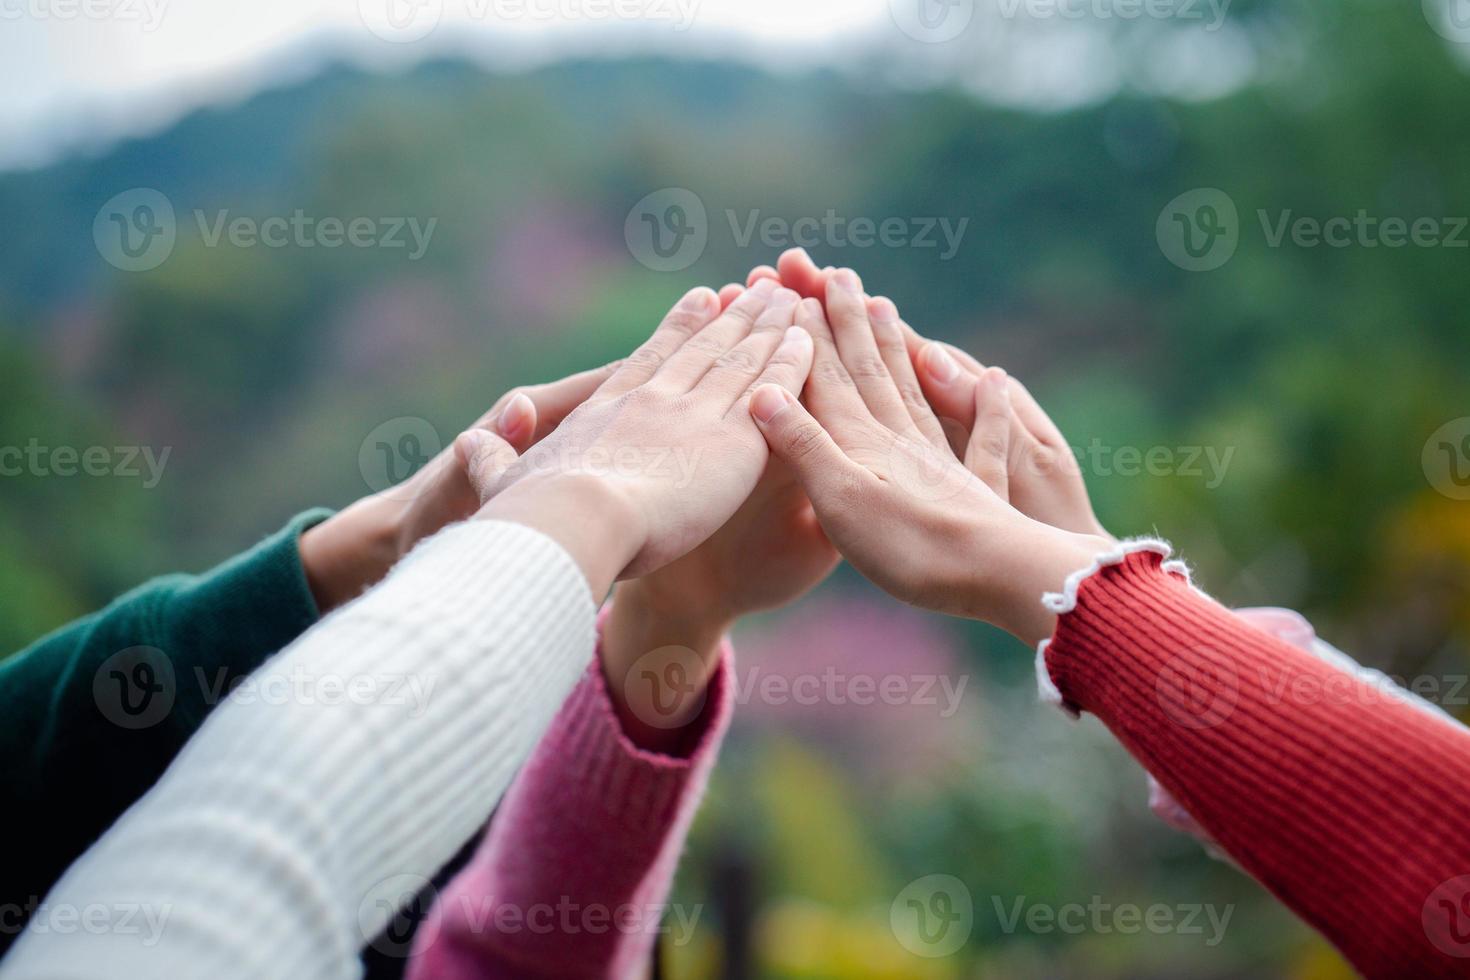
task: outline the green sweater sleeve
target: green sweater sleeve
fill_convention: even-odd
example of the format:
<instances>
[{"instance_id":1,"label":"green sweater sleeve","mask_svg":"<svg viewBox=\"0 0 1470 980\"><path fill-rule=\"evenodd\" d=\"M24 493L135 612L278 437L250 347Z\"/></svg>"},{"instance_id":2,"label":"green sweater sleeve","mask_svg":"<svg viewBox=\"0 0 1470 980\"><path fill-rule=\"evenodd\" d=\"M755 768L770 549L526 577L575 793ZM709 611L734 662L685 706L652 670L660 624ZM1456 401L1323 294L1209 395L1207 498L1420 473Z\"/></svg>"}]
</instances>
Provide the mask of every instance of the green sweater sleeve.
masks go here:
<instances>
[{"instance_id":1,"label":"green sweater sleeve","mask_svg":"<svg viewBox=\"0 0 1470 980\"><path fill-rule=\"evenodd\" d=\"M163 575L123 595L104 609L53 632L0 664L0 810L12 829L0 881L0 952L14 940L16 927L72 861L157 780L209 712L244 677L314 624L320 617L299 557L300 533L330 516L330 510L305 512L248 551L201 575Z\"/></svg>"}]
</instances>

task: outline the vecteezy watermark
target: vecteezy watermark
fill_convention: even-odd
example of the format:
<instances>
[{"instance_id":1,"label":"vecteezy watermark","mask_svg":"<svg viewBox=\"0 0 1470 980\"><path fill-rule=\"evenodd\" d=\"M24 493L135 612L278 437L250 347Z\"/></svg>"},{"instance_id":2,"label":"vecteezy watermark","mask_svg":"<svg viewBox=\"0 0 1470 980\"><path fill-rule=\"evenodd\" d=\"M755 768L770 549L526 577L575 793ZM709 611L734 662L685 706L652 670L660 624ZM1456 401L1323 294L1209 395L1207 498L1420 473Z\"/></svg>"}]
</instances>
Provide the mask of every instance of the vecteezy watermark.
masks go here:
<instances>
[{"instance_id":1,"label":"vecteezy watermark","mask_svg":"<svg viewBox=\"0 0 1470 980\"><path fill-rule=\"evenodd\" d=\"M0 0L0 21L30 20L64 22L81 20L98 21L136 22L143 32L152 33L161 25L169 0Z\"/></svg>"},{"instance_id":2,"label":"vecteezy watermark","mask_svg":"<svg viewBox=\"0 0 1470 980\"><path fill-rule=\"evenodd\" d=\"M158 449L148 446L46 446L33 436L24 446L0 446L0 477L19 477L25 475L36 477L112 477L132 479L141 478L145 490L158 486L172 450L169 445Z\"/></svg>"},{"instance_id":3,"label":"vecteezy watermark","mask_svg":"<svg viewBox=\"0 0 1470 980\"><path fill-rule=\"evenodd\" d=\"M359 908L359 926L372 948L396 957L418 955L433 945L438 936L437 923L443 919L454 920L457 930L476 937L506 936L563 937L613 934L659 936L664 943L682 947L692 941L704 908L702 904L658 903L588 903L564 894L547 901L524 903L506 902L495 896L468 892L440 895L428 879L416 874L397 874L373 887ZM441 916L430 918L426 912L437 903Z\"/></svg>"},{"instance_id":4,"label":"vecteezy watermark","mask_svg":"<svg viewBox=\"0 0 1470 980\"><path fill-rule=\"evenodd\" d=\"M127 730L139 730L152 727L165 719L172 710L177 694L177 681L172 660L160 649L149 646L135 646L120 651L107 658L94 673L92 689L94 701L103 717L114 725Z\"/></svg>"},{"instance_id":5,"label":"vecteezy watermark","mask_svg":"<svg viewBox=\"0 0 1470 980\"><path fill-rule=\"evenodd\" d=\"M1074 21L1090 20L1099 22L1153 20L1183 23L1200 22L1206 32L1217 32L1226 20L1232 0L997 0L1000 16L1009 20L1019 17L1034 20L1049 20L1056 19Z\"/></svg>"},{"instance_id":6,"label":"vecteezy watermark","mask_svg":"<svg viewBox=\"0 0 1470 980\"><path fill-rule=\"evenodd\" d=\"M1178 446L1157 445L1146 447L1126 445L1116 447L1107 445L1095 437L1084 447L1070 447L1075 459L1087 473L1101 477L1117 476L1127 478L1141 476L1201 479L1205 488L1212 490L1222 485L1237 448L1194 445ZM1039 466L1041 457L1032 460Z\"/></svg>"},{"instance_id":7,"label":"vecteezy watermark","mask_svg":"<svg viewBox=\"0 0 1470 980\"><path fill-rule=\"evenodd\" d=\"M667 22L679 33L688 30L696 19L701 0L465 0L462 12L464 18L475 22L534 23L587 21L592 23ZM423 39L437 27L443 16L443 0L359 0L359 14L367 29L383 40L396 43L407 43Z\"/></svg>"},{"instance_id":8,"label":"vecteezy watermark","mask_svg":"<svg viewBox=\"0 0 1470 980\"><path fill-rule=\"evenodd\" d=\"M177 230L174 209L169 199L159 191L149 188L135 188L116 195L103 204L93 221L93 239L99 253L108 263L123 271L138 272L150 270L159 266L170 256L175 245Z\"/></svg>"},{"instance_id":9,"label":"vecteezy watermark","mask_svg":"<svg viewBox=\"0 0 1470 980\"><path fill-rule=\"evenodd\" d=\"M769 706L912 707L935 710L940 718L951 718L959 709L970 675L849 673L831 665L819 673L805 672L796 674L769 672L758 666L732 670L730 681L735 705L758 703ZM651 727L665 729L683 726L701 712L708 694L707 678L710 668L699 655L685 646L666 646L649 651L633 663L623 680L624 700L635 717Z\"/></svg>"},{"instance_id":10,"label":"vecteezy watermark","mask_svg":"<svg viewBox=\"0 0 1470 980\"><path fill-rule=\"evenodd\" d=\"M975 0L889 0L889 13L896 26L907 36L923 43L942 43L956 39L967 29L975 14Z\"/></svg>"},{"instance_id":11,"label":"vecteezy watermark","mask_svg":"<svg viewBox=\"0 0 1470 980\"><path fill-rule=\"evenodd\" d=\"M1155 695L1160 708L1168 719L1185 729L1198 730L1213 728L1227 721L1233 714L1240 697L1240 680L1238 671L1229 657L1208 649L1198 649L1189 654L1173 657L1161 666L1155 678Z\"/></svg>"},{"instance_id":12,"label":"vecteezy watermark","mask_svg":"<svg viewBox=\"0 0 1470 980\"><path fill-rule=\"evenodd\" d=\"M170 657L161 649L137 645L115 653L100 664L93 676L93 701L104 718L121 728L134 731L149 728L166 720L177 702L184 685L193 684L201 704L214 706L226 701L271 705L376 706L405 709L411 717L419 717L427 710L437 683L437 676L395 672L368 672L346 675L313 672L304 664L246 675L233 674L225 667L210 672L198 664L181 676Z\"/></svg>"},{"instance_id":13,"label":"vecteezy watermark","mask_svg":"<svg viewBox=\"0 0 1470 980\"><path fill-rule=\"evenodd\" d=\"M1213 188L1199 188L1181 194L1164 206L1156 222L1156 239L1163 254L1170 262L1187 271L1209 271L1224 265L1234 254L1238 245L1240 230L1238 214L1233 200L1223 191Z\"/></svg>"},{"instance_id":14,"label":"vecteezy watermark","mask_svg":"<svg viewBox=\"0 0 1470 980\"><path fill-rule=\"evenodd\" d=\"M1264 245L1269 248L1331 249L1470 248L1470 216L1380 216L1361 208L1354 214L1323 217L1297 214L1293 209L1261 209L1255 211ZM1155 225L1159 248L1170 262L1188 271L1209 271L1220 268L1234 255L1243 231L1234 201L1221 190L1203 187L1180 195L1163 208Z\"/></svg>"},{"instance_id":15,"label":"vecteezy watermark","mask_svg":"<svg viewBox=\"0 0 1470 980\"><path fill-rule=\"evenodd\" d=\"M1460 44L1470 44L1470 0L1422 0L1422 8L1425 19L1433 30L1446 40Z\"/></svg>"},{"instance_id":16,"label":"vecteezy watermark","mask_svg":"<svg viewBox=\"0 0 1470 980\"><path fill-rule=\"evenodd\" d=\"M0 934L13 936L25 932L60 935L109 935L138 936L141 946L153 947L159 942L172 912L172 906L167 904L158 906L140 903L91 903L80 905L44 901L38 896L31 896L24 904L12 902L0 904Z\"/></svg>"},{"instance_id":17,"label":"vecteezy watermark","mask_svg":"<svg viewBox=\"0 0 1470 980\"><path fill-rule=\"evenodd\" d=\"M221 667L208 676L202 667L195 666L193 676L202 691L204 704L215 705L223 701L244 704L256 703L275 706L290 704L334 706L341 705L406 707L410 717L421 717L426 710L437 683L437 676L397 672L361 673L346 675L310 671L303 665L297 664L285 671L267 671L231 678L229 670Z\"/></svg>"},{"instance_id":18,"label":"vecteezy watermark","mask_svg":"<svg viewBox=\"0 0 1470 980\"><path fill-rule=\"evenodd\" d=\"M358 455L359 471L370 491L409 499L413 494L413 489L404 485L440 452L442 445L437 429L426 420L418 417L403 416L380 423L361 442Z\"/></svg>"},{"instance_id":19,"label":"vecteezy watermark","mask_svg":"<svg viewBox=\"0 0 1470 980\"><path fill-rule=\"evenodd\" d=\"M959 950L968 940L974 925L974 905L970 891L960 879L948 874L931 874L911 882L901 890L890 905L890 927L896 939L906 950L920 957L933 958L948 956Z\"/></svg>"},{"instance_id":20,"label":"vecteezy watermark","mask_svg":"<svg viewBox=\"0 0 1470 980\"><path fill-rule=\"evenodd\" d=\"M1009 935L1021 930L1032 934L1101 935L1116 934L1187 935L1202 936L1206 947L1215 947L1223 940L1234 911L1233 903L1220 906L1210 903L1154 903L1144 906L1133 903L1112 903L1095 894L1085 903L1076 902L1057 904L1028 901L1027 896L1019 895L1008 901L998 896L990 897L1001 931Z\"/></svg>"},{"instance_id":21,"label":"vecteezy watermark","mask_svg":"<svg viewBox=\"0 0 1470 980\"><path fill-rule=\"evenodd\" d=\"M229 208L210 212L195 208L192 213L200 241L209 249L226 245L236 248L339 248L405 250L408 261L419 261L428 250L439 219L432 217L422 221L419 217L313 216L298 207L289 214L260 217L233 215ZM153 188L135 188L112 197L99 210L93 222L93 240L102 258L122 271L141 272L159 267L170 257L178 239L178 220L171 200Z\"/></svg>"},{"instance_id":22,"label":"vecteezy watermark","mask_svg":"<svg viewBox=\"0 0 1470 980\"><path fill-rule=\"evenodd\" d=\"M1421 922L1427 936L1436 948L1454 958L1470 958L1470 873L1448 879L1440 883L1425 900L1421 912Z\"/></svg>"},{"instance_id":23,"label":"vecteezy watermark","mask_svg":"<svg viewBox=\"0 0 1470 980\"><path fill-rule=\"evenodd\" d=\"M801 247L934 249L940 261L950 261L958 252L970 219L933 216L848 216L829 208L823 214L793 217L766 214L759 209L724 209L723 218L734 246L743 249L756 245L767 250ZM672 187L652 192L638 201L625 217L624 237L631 254L646 267L659 272L682 271L702 257L713 229L703 200L688 188Z\"/></svg>"},{"instance_id":24,"label":"vecteezy watermark","mask_svg":"<svg viewBox=\"0 0 1470 980\"><path fill-rule=\"evenodd\" d=\"M1432 433L1426 441L1421 456L1423 471L1430 485L1444 496L1458 500L1470 500L1470 415L1447 422Z\"/></svg>"}]
</instances>

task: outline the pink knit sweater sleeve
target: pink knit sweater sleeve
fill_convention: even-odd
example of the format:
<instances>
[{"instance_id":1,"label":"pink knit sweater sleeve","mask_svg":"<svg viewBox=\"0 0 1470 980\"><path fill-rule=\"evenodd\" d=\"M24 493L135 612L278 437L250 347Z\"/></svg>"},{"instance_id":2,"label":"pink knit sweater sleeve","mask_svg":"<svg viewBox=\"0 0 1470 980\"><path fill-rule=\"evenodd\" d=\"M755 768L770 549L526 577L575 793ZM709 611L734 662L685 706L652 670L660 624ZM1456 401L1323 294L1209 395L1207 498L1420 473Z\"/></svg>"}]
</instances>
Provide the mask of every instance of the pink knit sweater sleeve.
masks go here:
<instances>
[{"instance_id":1,"label":"pink knit sweater sleeve","mask_svg":"<svg viewBox=\"0 0 1470 980\"><path fill-rule=\"evenodd\" d=\"M409 980L627 978L649 961L660 934L684 935L695 924L687 910L667 907L667 897L685 837L728 726L732 708L731 651L726 641L698 725L702 728L688 757L674 757L641 750L626 737L617 718L598 663L594 661L509 789L472 861L444 888L416 935L407 972Z\"/></svg>"}]
</instances>

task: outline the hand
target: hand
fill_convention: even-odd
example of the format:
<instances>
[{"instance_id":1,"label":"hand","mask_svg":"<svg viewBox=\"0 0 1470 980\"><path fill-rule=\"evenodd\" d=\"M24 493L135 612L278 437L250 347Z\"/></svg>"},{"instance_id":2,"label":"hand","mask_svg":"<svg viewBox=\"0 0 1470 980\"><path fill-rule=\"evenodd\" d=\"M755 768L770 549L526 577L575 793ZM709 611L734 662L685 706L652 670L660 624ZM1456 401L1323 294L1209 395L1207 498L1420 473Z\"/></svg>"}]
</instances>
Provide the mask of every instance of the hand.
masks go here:
<instances>
[{"instance_id":1,"label":"hand","mask_svg":"<svg viewBox=\"0 0 1470 980\"><path fill-rule=\"evenodd\" d=\"M450 448L441 452L405 482L358 501L303 534L298 547L308 582L322 614L352 599L383 578L391 567L421 540L453 522L470 518L482 504L469 479L462 449L458 455ZM547 434L619 367L614 363L546 384L514 389L506 394L467 431L486 433L518 454Z\"/></svg>"},{"instance_id":2,"label":"hand","mask_svg":"<svg viewBox=\"0 0 1470 980\"><path fill-rule=\"evenodd\" d=\"M1025 515L1058 528L1113 539L1095 516L1077 458L1055 424L1020 381L1012 377L1008 382L1010 400L1016 419L1010 442L1010 502ZM883 297L864 297L871 320L887 334L887 325L895 323L911 358L924 395L944 429L956 454L962 457L974 424L976 385L986 367L969 354L949 344L927 340L901 319L893 302ZM792 248L781 254L776 267L760 266L750 272L748 283L771 278L807 297L824 298L834 267L818 268L804 249Z\"/></svg>"},{"instance_id":3,"label":"hand","mask_svg":"<svg viewBox=\"0 0 1470 980\"><path fill-rule=\"evenodd\" d=\"M798 323L813 333L816 342L808 411L788 392L762 387L750 407L775 456L788 464L804 487L829 538L855 567L891 593L916 605L990 621L1032 644L1050 635L1056 619L1039 603L1043 592L1059 589L1068 573L1086 566L1108 541L1058 529L1021 515L980 473L994 480L1005 474L1011 411L1002 397L1004 375L993 373L978 389L986 399L966 456L968 467L955 458L926 399L914 396L917 385L897 321L871 321L860 281L850 270L838 270L827 284L825 317L819 303L804 300L798 310Z\"/></svg>"},{"instance_id":4,"label":"hand","mask_svg":"<svg viewBox=\"0 0 1470 980\"><path fill-rule=\"evenodd\" d=\"M799 392L811 365L812 344L803 331L790 329L797 296L768 281L748 290L722 313L714 291L695 288L680 301L646 343L626 359L611 377L549 436L501 475L491 478L472 470L471 477L486 504L478 517L518 521L541 530L563 545L586 574L594 595L600 598L615 578L647 574L686 554L720 528L750 495L766 466L769 453L747 410L750 392L764 382Z\"/></svg>"},{"instance_id":5,"label":"hand","mask_svg":"<svg viewBox=\"0 0 1470 980\"><path fill-rule=\"evenodd\" d=\"M696 718L704 703L707 686L718 665L720 641L740 615L789 603L817 585L834 567L839 557L822 530L805 495L787 467L773 460L744 504L711 538L687 555L646 576L619 584L602 636L602 665L611 698L628 735L643 748L676 755L685 747L681 728ZM630 677L635 666L650 652L671 647L693 654L680 657L681 668L692 673L675 703L651 704L658 692Z\"/></svg>"}]
</instances>

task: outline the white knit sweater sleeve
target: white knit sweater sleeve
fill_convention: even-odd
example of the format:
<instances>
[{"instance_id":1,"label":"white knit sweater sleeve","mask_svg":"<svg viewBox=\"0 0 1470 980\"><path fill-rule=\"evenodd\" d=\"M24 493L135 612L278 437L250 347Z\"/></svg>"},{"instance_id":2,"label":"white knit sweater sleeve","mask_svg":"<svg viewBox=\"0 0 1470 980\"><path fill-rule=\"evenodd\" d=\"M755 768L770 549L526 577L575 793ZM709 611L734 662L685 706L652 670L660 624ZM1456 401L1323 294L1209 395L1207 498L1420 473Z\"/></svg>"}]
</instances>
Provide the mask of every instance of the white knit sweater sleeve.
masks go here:
<instances>
[{"instance_id":1,"label":"white knit sweater sleeve","mask_svg":"<svg viewBox=\"0 0 1470 980\"><path fill-rule=\"evenodd\" d=\"M28 929L0 968L2 980L97 978L349 978L359 975L359 949L385 925L414 883L434 874L482 824L586 667L595 643L595 607L586 580L569 555L549 538L517 524L473 521L448 528L420 546L377 588L330 616L265 665L220 705L155 786L68 870L46 898L45 930Z\"/></svg>"}]
</instances>

